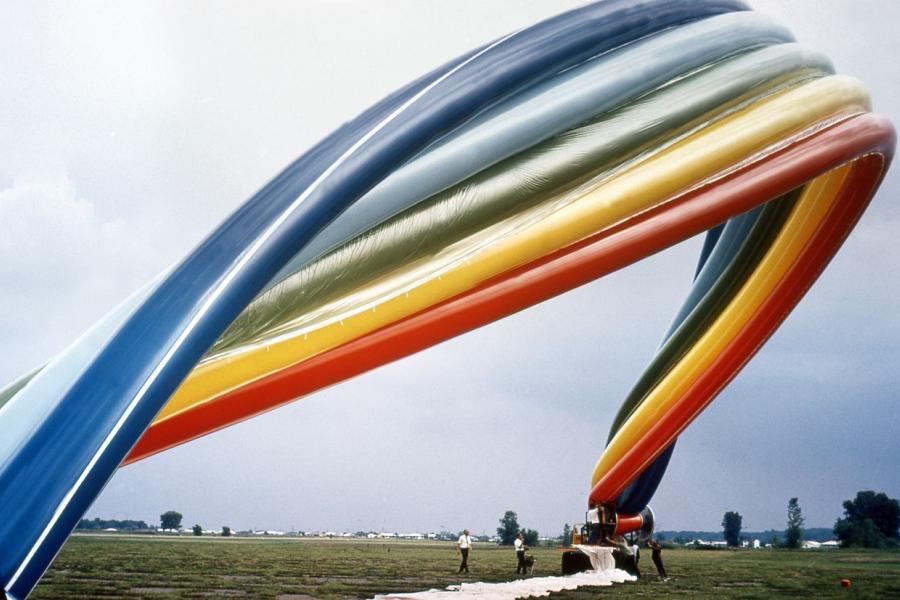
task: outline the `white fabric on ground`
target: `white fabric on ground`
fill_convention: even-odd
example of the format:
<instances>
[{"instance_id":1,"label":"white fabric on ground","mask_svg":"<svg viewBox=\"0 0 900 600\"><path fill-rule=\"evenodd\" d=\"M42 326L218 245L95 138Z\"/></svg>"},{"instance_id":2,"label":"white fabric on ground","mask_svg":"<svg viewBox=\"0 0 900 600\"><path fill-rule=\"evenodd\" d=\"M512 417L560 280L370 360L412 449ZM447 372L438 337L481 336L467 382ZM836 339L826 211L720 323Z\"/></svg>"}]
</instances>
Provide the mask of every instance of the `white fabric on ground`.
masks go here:
<instances>
[{"instance_id":1,"label":"white fabric on ground","mask_svg":"<svg viewBox=\"0 0 900 600\"><path fill-rule=\"evenodd\" d=\"M613 552L614 548L606 546L586 545L576 545L572 546L589 556L594 571L607 571L615 568L615 561L613 557Z\"/></svg>"},{"instance_id":2,"label":"white fabric on ground","mask_svg":"<svg viewBox=\"0 0 900 600\"><path fill-rule=\"evenodd\" d=\"M418 592L376 595L373 600L440 600L444 599L489 600L513 600L520 598L548 596L551 592L571 590L584 586L607 586L628 581L636 581L635 577L622 570L614 569L584 572L566 576L534 577L498 583L486 583L480 582L452 585L444 590L434 589Z\"/></svg>"}]
</instances>

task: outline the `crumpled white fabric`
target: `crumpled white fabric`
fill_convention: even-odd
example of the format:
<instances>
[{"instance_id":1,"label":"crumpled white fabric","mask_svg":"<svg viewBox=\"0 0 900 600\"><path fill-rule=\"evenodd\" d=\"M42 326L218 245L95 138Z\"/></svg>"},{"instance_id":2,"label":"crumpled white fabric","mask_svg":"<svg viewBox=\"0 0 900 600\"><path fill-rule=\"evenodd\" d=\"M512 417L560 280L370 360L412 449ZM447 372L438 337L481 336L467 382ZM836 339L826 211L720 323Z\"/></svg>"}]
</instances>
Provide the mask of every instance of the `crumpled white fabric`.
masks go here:
<instances>
[{"instance_id":1,"label":"crumpled white fabric","mask_svg":"<svg viewBox=\"0 0 900 600\"><path fill-rule=\"evenodd\" d=\"M575 544L574 547L588 556L595 571L606 571L615 569L615 561L613 557L613 552L614 548L606 546L588 545L581 545Z\"/></svg>"},{"instance_id":2,"label":"crumpled white fabric","mask_svg":"<svg viewBox=\"0 0 900 600\"><path fill-rule=\"evenodd\" d=\"M567 576L534 577L499 583L490 583L476 582L450 586L444 590L434 589L418 592L376 595L372 600L440 600L444 599L511 600L532 596L539 597L547 596L552 592L571 590L584 586L607 586L628 581L636 581L635 577L622 570L613 568L604 570L583 572Z\"/></svg>"}]
</instances>

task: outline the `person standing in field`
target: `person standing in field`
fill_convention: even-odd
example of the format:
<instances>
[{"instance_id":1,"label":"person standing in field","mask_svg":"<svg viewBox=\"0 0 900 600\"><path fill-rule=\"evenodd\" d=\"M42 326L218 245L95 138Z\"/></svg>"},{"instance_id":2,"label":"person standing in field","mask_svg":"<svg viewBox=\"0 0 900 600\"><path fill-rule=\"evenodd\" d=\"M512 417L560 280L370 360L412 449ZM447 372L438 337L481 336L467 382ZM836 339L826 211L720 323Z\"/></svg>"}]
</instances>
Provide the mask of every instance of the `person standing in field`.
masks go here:
<instances>
[{"instance_id":1,"label":"person standing in field","mask_svg":"<svg viewBox=\"0 0 900 600\"><path fill-rule=\"evenodd\" d=\"M657 569L659 576L662 581L669 581L661 557L661 546L658 540L647 540L647 545L652 551L652 560Z\"/></svg>"},{"instance_id":2,"label":"person standing in field","mask_svg":"<svg viewBox=\"0 0 900 600\"><path fill-rule=\"evenodd\" d=\"M526 548L524 536L522 532L519 532L514 542L514 546L518 563L516 573L526 574L526 567L525 558Z\"/></svg>"},{"instance_id":3,"label":"person standing in field","mask_svg":"<svg viewBox=\"0 0 900 600\"><path fill-rule=\"evenodd\" d=\"M632 545L632 549L634 560L635 575L640 579L641 575L639 564L640 556L640 551L639 544L635 543Z\"/></svg>"},{"instance_id":4,"label":"person standing in field","mask_svg":"<svg viewBox=\"0 0 900 600\"><path fill-rule=\"evenodd\" d=\"M472 543L469 533L469 529L465 529L458 539L457 545L457 549L462 558L458 573L463 573L461 572L469 573L468 564L468 558Z\"/></svg>"}]
</instances>

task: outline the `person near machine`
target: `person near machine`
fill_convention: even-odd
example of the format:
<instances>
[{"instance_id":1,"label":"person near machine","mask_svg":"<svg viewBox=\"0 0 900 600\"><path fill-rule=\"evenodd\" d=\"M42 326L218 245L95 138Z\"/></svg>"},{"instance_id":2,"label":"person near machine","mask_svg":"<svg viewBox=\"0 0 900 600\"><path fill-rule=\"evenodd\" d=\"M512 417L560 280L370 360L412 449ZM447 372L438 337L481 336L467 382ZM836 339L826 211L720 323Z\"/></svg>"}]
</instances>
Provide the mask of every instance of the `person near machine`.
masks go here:
<instances>
[{"instance_id":1,"label":"person near machine","mask_svg":"<svg viewBox=\"0 0 900 600\"><path fill-rule=\"evenodd\" d=\"M662 547L658 540L651 539L647 541L647 546L652 550L652 560L657 569L659 576L662 581L669 581L667 575L661 556Z\"/></svg>"}]
</instances>

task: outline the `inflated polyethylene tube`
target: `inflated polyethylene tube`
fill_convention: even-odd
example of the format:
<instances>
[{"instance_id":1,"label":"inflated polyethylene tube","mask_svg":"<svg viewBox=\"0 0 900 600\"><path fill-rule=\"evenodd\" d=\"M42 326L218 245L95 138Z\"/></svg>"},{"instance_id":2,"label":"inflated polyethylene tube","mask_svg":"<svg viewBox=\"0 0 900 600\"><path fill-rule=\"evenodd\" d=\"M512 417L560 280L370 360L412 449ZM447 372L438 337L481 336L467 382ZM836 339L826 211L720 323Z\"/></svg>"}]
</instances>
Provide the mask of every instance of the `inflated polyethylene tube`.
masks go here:
<instances>
[{"instance_id":1,"label":"inflated polyethylene tube","mask_svg":"<svg viewBox=\"0 0 900 600\"><path fill-rule=\"evenodd\" d=\"M737 251L737 240L743 240L747 228L751 227L759 218L762 208L758 207L708 231L704 240L690 293L663 339L663 345L667 343L676 327L682 324L689 311L693 310L727 263ZM623 514L636 514L646 506L654 495L666 471L677 442L673 441L652 463L642 470L638 476L625 487L615 501L616 510ZM658 361L654 360L646 369L623 403L623 407L628 404L630 398L641 397L643 392L639 390L642 381L652 384L656 378L647 375ZM610 436L617 428L616 418L613 420ZM699 279L703 272L706 285ZM619 408L618 416L623 413L623 408Z\"/></svg>"},{"instance_id":2,"label":"inflated polyethylene tube","mask_svg":"<svg viewBox=\"0 0 900 600\"><path fill-rule=\"evenodd\" d=\"M733 301L691 351L629 419L614 438L595 469L593 499L607 498L618 491L630 472L652 460L654 452L659 450L702 409L771 333L808 288L854 224L871 194L857 194L858 182L852 181L856 171L871 179L878 179L884 160L876 157L876 168L865 168L865 159L822 176L808 185L796 207L766 257ZM731 348L740 348L740 360L727 364Z\"/></svg>"},{"instance_id":3,"label":"inflated polyethylene tube","mask_svg":"<svg viewBox=\"0 0 900 600\"><path fill-rule=\"evenodd\" d=\"M559 135L493 167L391 219L318 260L259 296L233 323L209 352L213 355L284 332L310 326L314 320L333 316L335 309L313 311L335 297L341 299L336 309L345 313L353 307L353 291L406 263L435 256L444 248L511 215L549 200L593 177L598 177L639 154L644 161L652 155L651 149L661 147L700 122L707 125L734 109L735 102L746 102L772 92L776 87L793 85L830 72L830 62L820 54L807 51L792 43L757 50L725 61L618 110L593 123ZM363 294L357 294L357 307L377 299Z\"/></svg>"},{"instance_id":4,"label":"inflated polyethylene tube","mask_svg":"<svg viewBox=\"0 0 900 600\"><path fill-rule=\"evenodd\" d=\"M344 125L333 135L319 143L266 185L260 194L275 194L286 193L300 185L308 185L313 182L315 168L332 153L341 152L349 148L354 138L362 135L432 82L483 49L478 48L448 63L410 83L367 110L351 122ZM68 375L53 374L54 386L69 388L85 366L84 360L78 361L59 355L52 361L67 371ZM76 353L80 356L90 358L108 338L89 337L85 335L71 345L67 354ZM0 392L0 408L45 368L41 367L24 376ZM103 318L106 325L97 324L94 329L102 326L109 331L111 336L121 324L111 314ZM124 303L142 303L145 297L132 296ZM142 288L144 296L148 295L152 289L149 285ZM29 400L23 402L47 403L46 399ZM82 344L89 344L94 350L81 348ZM117 307L116 312L121 317L120 310L125 310ZM159 275L156 279L164 277L166 273ZM47 395L42 392L37 392L39 396Z\"/></svg>"},{"instance_id":5,"label":"inflated polyethylene tube","mask_svg":"<svg viewBox=\"0 0 900 600\"><path fill-rule=\"evenodd\" d=\"M791 73L799 73L805 70L826 72L830 71L830 64L826 58L818 54L807 52L792 43L752 53L743 58L716 66L714 75L710 77L706 74L697 82L684 88L680 99L668 93L664 94L651 106L640 106L638 110L617 115L613 123L632 125L617 132L609 124L597 129L597 134L610 136L606 142L605 155L595 159L607 161L612 157L625 155L628 144L634 145L651 137L653 133L675 127L693 113L700 114L706 106L710 110L716 107L716 102L723 102L745 90ZM264 333L257 325L255 329L245 323L250 315L267 323L278 323L277 319L257 309L264 296L247 309L215 347L223 349L231 347L253 335L259 336ZM296 285L277 290L280 295L288 295L287 299L279 298L276 302L284 312L292 302L304 305L312 305L316 295L316 277L301 275L304 294L296 294ZM565 153L557 153L561 159L545 168L557 169L556 181L568 181L585 173L584 164L567 165ZM334 269L320 269L312 265L313 273L318 270L318 279L332 284L343 283L347 285L347 276L333 277ZM376 272L372 267L373 256L357 256L351 253L347 258L360 260L354 264L358 270L371 274ZM530 199L527 186L508 205L522 207L541 199L536 193ZM681 113L667 116L665 121L658 111L664 110L668 102L683 106ZM485 211L470 211L469 220L480 224L490 217ZM71 363L69 382L80 369L82 363ZM328 261L345 272L349 268L347 262ZM584 149L575 144L574 151L584 156ZM0 397L0 407L4 402L11 394ZM453 200L457 193L439 198ZM434 215L428 215L424 222L428 222ZM410 230L414 235L420 235L418 231ZM428 249L433 252L433 240ZM616 139L622 140L617 147ZM58 374L52 377L59 381ZM573 166L567 169L559 167Z\"/></svg>"},{"instance_id":6,"label":"inflated polyethylene tube","mask_svg":"<svg viewBox=\"0 0 900 600\"><path fill-rule=\"evenodd\" d=\"M795 191L788 195L729 221L719 241L695 282L692 292L673 325L673 329L650 364L635 384L616 415L610 430L610 439L649 392L691 347L733 296L765 253L793 206L799 192ZM628 485L615 501L617 510L627 514L638 513L646 506L661 481L670 458L673 443L663 452Z\"/></svg>"},{"instance_id":7,"label":"inflated polyethylene tube","mask_svg":"<svg viewBox=\"0 0 900 600\"><path fill-rule=\"evenodd\" d=\"M697 349L714 337L720 340L728 335L728 330L736 331L740 326L734 306L738 306L749 315L748 298L764 298L766 281L774 283L779 275L777 268L779 264L786 265L793 261L792 248L797 249L802 247L804 240L813 235L819 221L817 215L822 216L828 208L828 194L835 186L826 176L818 180L805 192L797 209L788 222L784 231L779 231L778 244L768 250L765 261L754 270L753 277L743 287L741 291L743 301L736 301L730 305L732 316L727 322L716 313L717 319L713 326L716 331L705 331L699 341L681 359L681 363L673 366L660 383L661 388L672 381L673 373L689 373L684 369L693 362L695 367L702 364L704 357L710 355L700 353ZM660 393L655 389L644 402L632 410L629 421L617 431L618 437L614 437L600 462L615 460L615 452L628 442L622 440L648 410L653 410L651 404L660 402ZM748 295L747 289L755 289L763 291ZM675 402L671 394L665 401ZM832 193L830 197L835 198L837 194ZM785 243L789 239L793 244ZM823 196L827 201L822 202Z\"/></svg>"},{"instance_id":8,"label":"inflated polyethylene tube","mask_svg":"<svg viewBox=\"0 0 900 600\"><path fill-rule=\"evenodd\" d=\"M35 431L53 410L69 388L119 329L151 293L161 278L157 277L133 294L105 316L46 365L18 381L15 389L0 406L0 416L4 421L16 424L15 430L0 436L0 472L6 463L12 460L17 450L24 442L29 432Z\"/></svg>"},{"instance_id":9,"label":"inflated polyethylene tube","mask_svg":"<svg viewBox=\"0 0 900 600\"><path fill-rule=\"evenodd\" d=\"M309 185L313 180L316 167L332 153L344 151L349 148L354 138L361 136L429 84L483 49L483 47L471 51L408 84L365 111L351 122L340 127L338 131L321 142L297 160L265 186L259 194L276 194L285 193L302 185ZM45 367L41 367L31 373L24 376L0 392L0 407L20 390ZM81 366L72 365L71 371L77 372ZM80 345L81 341L76 341L72 346ZM150 289L144 288L149 295ZM64 359L60 355L55 359Z\"/></svg>"},{"instance_id":10,"label":"inflated polyethylene tube","mask_svg":"<svg viewBox=\"0 0 900 600\"><path fill-rule=\"evenodd\" d=\"M891 155L894 136L890 123L877 115L865 114L827 126L741 166L736 171L576 245L561 250L437 306L261 380L246 385L223 396L155 424L145 434L127 460L133 461L257 414L301 396L408 355L562 293L683 240L784 193L830 169L873 151ZM878 182L869 182L868 194Z\"/></svg>"},{"instance_id":11,"label":"inflated polyethylene tube","mask_svg":"<svg viewBox=\"0 0 900 600\"><path fill-rule=\"evenodd\" d=\"M711 322L731 299L755 267L779 231L787 215L786 210L793 206L795 193L732 220L727 226L707 265L716 270L709 279L698 278L693 289L700 289L702 293L689 295L690 305L684 306L689 310L680 310L677 321L652 360L624 401L612 423L609 437L609 441L648 392L709 327Z\"/></svg>"},{"instance_id":12,"label":"inflated polyethylene tube","mask_svg":"<svg viewBox=\"0 0 900 600\"><path fill-rule=\"evenodd\" d=\"M752 232L758 228L758 222L763 212L770 212L765 207L759 207L754 210L729 220L725 225L715 245L708 254L704 263L699 269L687 297L673 319L673 321L663 337L663 345L682 326L689 314L695 311L697 306L721 277L729 265L733 263ZM773 204L781 202L785 198L779 198L772 201Z\"/></svg>"},{"instance_id":13,"label":"inflated polyethylene tube","mask_svg":"<svg viewBox=\"0 0 900 600\"><path fill-rule=\"evenodd\" d=\"M693 277L696 279L706 262L710 254L716 245L726 224L724 223L718 225L706 232L695 272Z\"/></svg>"},{"instance_id":14,"label":"inflated polyethylene tube","mask_svg":"<svg viewBox=\"0 0 900 600\"><path fill-rule=\"evenodd\" d=\"M358 124L378 113L375 109L333 135L292 166L233 214L169 275L119 329L35 431L30 432L0 473L0 547L0 581L9 596L26 596L64 542L70 531L173 391L215 339L276 273L339 213L393 171L434 141L439 133L451 130L509 95L603 51L660 30L714 14L744 8L742 2L694 1L605 2L586 6L497 42L406 98L401 94L390 99L402 104L365 134Z\"/></svg>"},{"instance_id":15,"label":"inflated polyethylene tube","mask_svg":"<svg viewBox=\"0 0 900 600\"><path fill-rule=\"evenodd\" d=\"M715 16L666 31L620 48L566 71L489 109L392 174L352 206L324 230L272 280L274 285L321 255L419 202L470 177L479 171L604 112L625 104L672 80L727 57L763 46L794 41L789 30L754 12L738 12Z\"/></svg>"},{"instance_id":16,"label":"inflated polyethylene tube","mask_svg":"<svg viewBox=\"0 0 900 600\"><path fill-rule=\"evenodd\" d=\"M764 340L767 334L763 328L747 326L744 330L757 334L754 342L752 334L749 338L744 338L743 344L732 344L744 354L745 358L740 358L736 351L732 356L731 364L719 363L714 371L710 371L692 387L693 397L688 396L687 401L681 404L681 418L669 420L668 429L656 428L644 437L640 446L635 446L613 470L605 474L596 484L591 494L592 501L601 501L616 494L619 486L613 479L617 476L626 476L625 473L634 468L634 461L646 459L651 448L667 435L673 439L679 429L684 427L704 405L709 402ZM815 266L815 261L807 261L809 267L806 272L814 278L816 273L827 263L828 255L822 255L819 260L820 265ZM869 180L877 180L881 164L869 169ZM805 282L798 285L794 282L795 291L802 295L809 283ZM870 183L860 182L864 193ZM769 324L773 329L777 325L778 317ZM802 267L795 266L795 271L802 272ZM860 162L871 162L868 157ZM819 249L823 248L824 244L816 244ZM790 305L782 310L789 311ZM854 221L851 215L848 220ZM775 314L770 312L770 317Z\"/></svg>"},{"instance_id":17,"label":"inflated polyethylene tube","mask_svg":"<svg viewBox=\"0 0 900 600\"><path fill-rule=\"evenodd\" d=\"M40 368L38 368L22 376L22 377L8 385L0 391L0 409L9 400L19 392L40 370Z\"/></svg>"},{"instance_id":18,"label":"inflated polyethylene tube","mask_svg":"<svg viewBox=\"0 0 900 600\"><path fill-rule=\"evenodd\" d=\"M265 345L229 355L228 361L215 361L199 365L160 414L161 418L185 409L198 398L207 399L344 343L475 286L486 279L590 235L596 231L649 208L680 190L685 189L788 136L796 135L814 123L865 110L868 106L868 95L858 82L848 77L830 76L772 95L670 147L555 211L539 215L526 213L517 217L526 225L500 239L492 239L478 248L477 261L474 254L417 284L415 289L380 302L377 308L338 318L316 329L268 341Z\"/></svg>"},{"instance_id":19,"label":"inflated polyethylene tube","mask_svg":"<svg viewBox=\"0 0 900 600\"><path fill-rule=\"evenodd\" d=\"M720 354L710 370L700 377L674 411L650 431L616 466L601 477L592 490L591 499L597 501L612 497L620 486L615 477L626 477L638 461L645 460L652 454L652 448L665 439L674 437L717 393L759 347L819 273L846 234L848 222L851 227L859 213L854 214L852 205L861 203L863 208L871 193L871 185L876 185L883 172L884 156L870 156L859 160L860 167L854 175L858 175L846 190L851 199L836 204L835 217L821 230L817 240L809 245L803 260L794 264L789 274L776 291L755 315L755 321L744 327L744 335L729 346L725 353Z\"/></svg>"}]
</instances>

